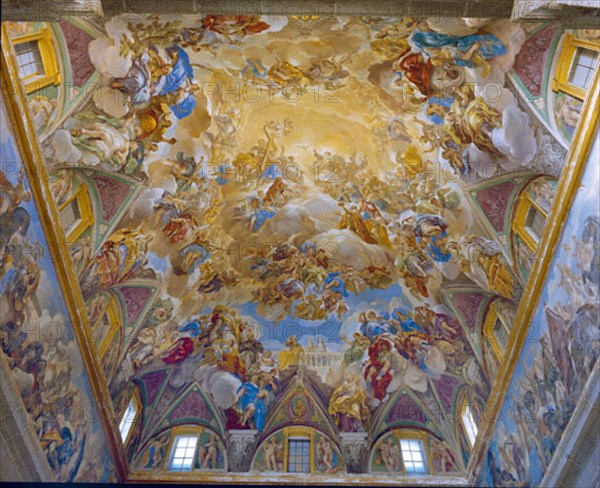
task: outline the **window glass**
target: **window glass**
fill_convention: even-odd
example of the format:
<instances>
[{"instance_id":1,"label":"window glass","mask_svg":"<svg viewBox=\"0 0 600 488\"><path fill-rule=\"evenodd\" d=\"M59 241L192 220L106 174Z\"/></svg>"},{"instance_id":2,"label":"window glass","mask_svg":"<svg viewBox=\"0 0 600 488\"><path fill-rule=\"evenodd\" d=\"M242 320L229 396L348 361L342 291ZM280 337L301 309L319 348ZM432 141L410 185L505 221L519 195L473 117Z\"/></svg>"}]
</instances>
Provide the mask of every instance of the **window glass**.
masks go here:
<instances>
[{"instance_id":1,"label":"window glass","mask_svg":"<svg viewBox=\"0 0 600 488\"><path fill-rule=\"evenodd\" d=\"M493 333L495 338L502 349L505 351L508 343L509 333L505 326L500 318L496 318L493 329Z\"/></svg>"},{"instance_id":2,"label":"window glass","mask_svg":"<svg viewBox=\"0 0 600 488\"><path fill-rule=\"evenodd\" d=\"M60 221L65 233L69 233L81 219L81 215L77 199L74 199L61 211L60 216Z\"/></svg>"},{"instance_id":3,"label":"window glass","mask_svg":"<svg viewBox=\"0 0 600 488\"><path fill-rule=\"evenodd\" d=\"M545 225L545 219L543 215L532 205L529 209L527 214L525 226L533 235L539 241L543 233Z\"/></svg>"},{"instance_id":4,"label":"window glass","mask_svg":"<svg viewBox=\"0 0 600 488\"><path fill-rule=\"evenodd\" d=\"M423 474L427 472L423 444L421 440L404 439L400 440L404 466L407 475L416 474Z\"/></svg>"},{"instance_id":5,"label":"window glass","mask_svg":"<svg viewBox=\"0 0 600 488\"><path fill-rule=\"evenodd\" d=\"M170 466L170 470L175 471L191 471L198 438L197 436L177 436L174 441Z\"/></svg>"},{"instance_id":6,"label":"window glass","mask_svg":"<svg viewBox=\"0 0 600 488\"><path fill-rule=\"evenodd\" d=\"M473 417L472 412L469 406L466 404L463 410L462 419L469 442L472 447L475 443L478 433L478 429Z\"/></svg>"},{"instance_id":7,"label":"window glass","mask_svg":"<svg viewBox=\"0 0 600 488\"><path fill-rule=\"evenodd\" d=\"M31 41L27 42L21 43L15 45L15 49L16 53L20 76L24 79L39 75L43 75L44 73L43 65L37 41Z\"/></svg>"},{"instance_id":8,"label":"window glass","mask_svg":"<svg viewBox=\"0 0 600 488\"><path fill-rule=\"evenodd\" d=\"M576 53L574 59L569 76L569 82L583 89L588 89L593 77L594 71L598 61L598 53L589 49L582 48L578 48Z\"/></svg>"},{"instance_id":9,"label":"window glass","mask_svg":"<svg viewBox=\"0 0 600 488\"><path fill-rule=\"evenodd\" d=\"M305 473L310 473L310 440L305 438L293 438L289 439L288 450L288 472Z\"/></svg>"},{"instance_id":10,"label":"window glass","mask_svg":"<svg viewBox=\"0 0 600 488\"><path fill-rule=\"evenodd\" d=\"M122 440L124 442L126 441L136 416L137 410L136 406L133 400L130 400L128 407L123 416L120 423L119 428Z\"/></svg>"}]
</instances>

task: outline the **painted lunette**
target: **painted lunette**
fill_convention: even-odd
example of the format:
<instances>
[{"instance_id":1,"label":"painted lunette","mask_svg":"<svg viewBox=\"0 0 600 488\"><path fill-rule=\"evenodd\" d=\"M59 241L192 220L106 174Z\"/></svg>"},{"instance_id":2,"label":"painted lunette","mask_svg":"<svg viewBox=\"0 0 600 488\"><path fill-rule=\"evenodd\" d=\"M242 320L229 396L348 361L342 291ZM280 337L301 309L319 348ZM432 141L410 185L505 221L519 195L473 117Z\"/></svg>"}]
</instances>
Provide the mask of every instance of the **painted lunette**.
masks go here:
<instances>
[{"instance_id":1,"label":"painted lunette","mask_svg":"<svg viewBox=\"0 0 600 488\"><path fill-rule=\"evenodd\" d=\"M77 279L73 271L65 240L60 231L61 227L58 213L51 194L47 174L45 170L35 130L30 117L25 96L14 61L14 57L5 27L2 25L2 63L1 70L2 86L7 106L7 111L15 130L15 136L23 157L23 163L29 178L29 183L38 211L43 231L48 241L50 256L53 261L67 309L71 318L75 335L85 366L93 393L119 478L126 479L128 470L125 452L120 440L117 436L118 430L108 389L98 361L92 349L92 339L89 323L80 289L75 284Z\"/></svg>"},{"instance_id":2,"label":"painted lunette","mask_svg":"<svg viewBox=\"0 0 600 488\"><path fill-rule=\"evenodd\" d=\"M539 247L538 254L517 310L514 326L511 332L506 352L488 400L483 422L467 468L467 479L473 479L483 459L494 431L495 425L506 396L520 354L528 334L530 323L534 315L549 272L550 266L575 196L580 184L588 153L591 148L598 121L597 107L600 102L600 70L597 69L588 96L585 101L566 162L556 190L554 205L548 217L548 223Z\"/></svg>"}]
</instances>

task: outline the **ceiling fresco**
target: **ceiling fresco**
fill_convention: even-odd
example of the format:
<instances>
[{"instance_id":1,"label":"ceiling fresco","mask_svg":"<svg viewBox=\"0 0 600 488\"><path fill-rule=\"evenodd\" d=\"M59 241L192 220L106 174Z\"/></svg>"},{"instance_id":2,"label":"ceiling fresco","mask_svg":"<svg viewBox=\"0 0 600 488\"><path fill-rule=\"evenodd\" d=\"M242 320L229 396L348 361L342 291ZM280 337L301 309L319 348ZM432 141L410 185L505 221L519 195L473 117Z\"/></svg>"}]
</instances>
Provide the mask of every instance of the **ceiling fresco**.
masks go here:
<instances>
[{"instance_id":1,"label":"ceiling fresco","mask_svg":"<svg viewBox=\"0 0 600 488\"><path fill-rule=\"evenodd\" d=\"M431 474L464 474L469 458L470 441L458 421L463 403L469 403L479 424L499 364L484 344L482 326L491 309L510 329L530 264L515 252L514 243L527 250L527 237L511 235L513 217L523 214L525 200L549 208L560 169L540 166L540 153L555 146L538 144L545 125L530 115L507 79L525 42L536 34L506 20L444 22L362 17L298 18L243 16L155 16L53 25L88 48L62 57L62 67L77 88L77 95L57 111L57 102L37 93L30 99L54 198L79 282L99 361L118 419L136 394L143 410L126 446L132 470L164 470L172 432L198 425L200 444L193 471L288 471L290 440L302 435L311 439L310 472L407 473L396 454L408 428L426 445ZM373 447L363 461L345 454L342 437L362 433ZM40 30L40 23L13 25L14 37ZM237 448L244 432L251 433L250 449Z\"/></svg>"}]
</instances>

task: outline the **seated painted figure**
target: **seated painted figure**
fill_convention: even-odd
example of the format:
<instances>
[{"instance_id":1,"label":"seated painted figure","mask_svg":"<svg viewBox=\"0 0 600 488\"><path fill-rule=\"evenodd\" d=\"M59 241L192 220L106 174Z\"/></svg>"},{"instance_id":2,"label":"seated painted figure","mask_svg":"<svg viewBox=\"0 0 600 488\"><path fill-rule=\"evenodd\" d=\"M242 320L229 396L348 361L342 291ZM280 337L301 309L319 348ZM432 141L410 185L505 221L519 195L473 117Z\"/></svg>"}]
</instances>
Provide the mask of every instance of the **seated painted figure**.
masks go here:
<instances>
[{"instance_id":1,"label":"seated painted figure","mask_svg":"<svg viewBox=\"0 0 600 488\"><path fill-rule=\"evenodd\" d=\"M435 261L439 263L444 263L450 261L452 254L446 250L447 233L448 225L441 217L434 215L422 214L417 216L414 226L414 232L417 244Z\"/></svg>"},{"instance_id":2,"label":"seated painted figure","mask_svg":"<svg viewBox=\"0 0 600 488\"><path fill-rule=\"evenodd\" d=\"M394 335L396 331L394 327L390 321L378 316L375 311L371 310L372 311L364 312L359 316L360 324L360 332L372 341L376 340L377 337L385 333Z\"/></svg>"},{"instance_id":3,"label":"seated painted figure","mask_svg":"<svg viewBox=\"0 0 600 488\"><path fill-rule=\"evenodd\" d=\"M245 425L252 419L256 429L260 432L264 429L267 410L265 399L269 392L258 385L258 375L253 375L250 380L245 382L240 385L237 391L237 406L242 415L241 419L241 423Z\"/></svg>"},{"instance_id":4,"label":"seated painted figure","mask_svg":"<svg viewBox=\"0 0 600 488\"><path fill-rule=\"evenodd\" d=\"M387 394L387 389L393 379L391 371L392 365L392 358L391 353L392 347L392 343L386 339L382 338L378 338L368 349L369 360L364 371L364 377L372 392L374 397L378 400L383 400Z\"/></svg>"}]
</instances>

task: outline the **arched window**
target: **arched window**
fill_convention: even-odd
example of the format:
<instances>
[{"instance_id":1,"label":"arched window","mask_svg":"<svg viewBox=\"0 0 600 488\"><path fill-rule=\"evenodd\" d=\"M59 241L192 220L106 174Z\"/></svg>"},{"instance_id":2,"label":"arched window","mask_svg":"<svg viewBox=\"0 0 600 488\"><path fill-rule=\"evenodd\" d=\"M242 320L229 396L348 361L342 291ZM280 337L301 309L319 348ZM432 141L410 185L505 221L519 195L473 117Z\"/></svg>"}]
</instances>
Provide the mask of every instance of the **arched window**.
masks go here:
<instances>
[{"instance_id":1,"label":"arched window","mask_svg":"<svg viewBox=\"0 0 600 488\"><path fill-rule=\"evenodd\" d=\"M93 336L96 344L99 358L102 358L106 353L113 339L120 327L120 318L117 301L115 297L112 295L106 307L98 320L93 324L92 329Z\"/></svg>"},{"instance_id":2,"label":"arched window","mask_svg":"<svg viewBox=\"0 0 600 488\"><path fill-rule=\"evenodd\" d=\"M526 184L519 195L515 208L512 226L512 253L516 268L523 279L526 280L535 260L551 209L557 183L556 177L541 176L533 179Z\"/></svg>"},{"instance_id":3,"label":"arched window","mask_svg":"<svg viewBox=\"0 0 600 488\"><path fill-rule=\"evenodd\" d=\"M425 445L423 440L419 438L401 438L400 442L402 459L404 470L407 475L418 474L426 474L429 472L429 468L425 451Z\"/></svg>"},{"instance_id":4,"label":"arched window","mask_svg":"<svg viewBox=\"0 0 600 488\"><path fill-rule=\"evenodd\" d=\"M462 389L457 398L455 416L455 426L456 432L465 465L468 464L471 454L479 433L479 425L481 424L483 416L482 410L482 406L474 392L471 388L467 387Z\"/></svg>"},{"instance_id":5,"label":"arched window","mask_svg":"<svg viewBox=\"0 0 600 488\"><path fill-rule=\"evenodd\" d=\"M310 473L314 472L315 465L314 444L315 432L313 429L302 427L284 428L283 453L283 472L306 473Z\"/></svg>"},{"instance_id":6,"label":"arched window","mask_svg":"<svg viewBox=\"0 0 600 488\"><path fill-rule=\"evenodd\" d=\"M297 473L311 473L311 467L314 466L314 456L311 448L312 440L310 434L308 436L302 432L300 435L289 435L287 441L286 472Z\"/></svg>"},{"instance_id":7,"label":"arched window","mask_svg":"<svg viewBox=\"0 0 600 488\"><path fill-rule=\"evenodd\" d=\"M513 230L518 234L533 253L537 252L543 233L550 208L545 206L538 200L526 189L522 194L519 201L514 222Z\"/></svg>"}]
</instances>

